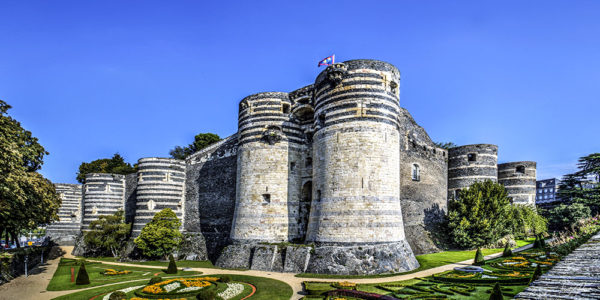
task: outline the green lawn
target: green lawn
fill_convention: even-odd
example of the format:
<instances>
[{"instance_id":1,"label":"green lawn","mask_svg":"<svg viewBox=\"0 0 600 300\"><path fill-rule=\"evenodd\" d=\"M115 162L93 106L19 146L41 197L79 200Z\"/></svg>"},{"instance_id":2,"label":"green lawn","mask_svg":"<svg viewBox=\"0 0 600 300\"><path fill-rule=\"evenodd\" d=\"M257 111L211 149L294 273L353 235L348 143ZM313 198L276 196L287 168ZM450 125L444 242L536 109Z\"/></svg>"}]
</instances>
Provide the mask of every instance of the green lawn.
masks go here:
<instances>
[{"instance_id":1,"label":"green lawn","mask_svg":"<svg viewBox=\"0 0 600 300\"><path fill-rule=\"evenodd\" d=\"M416 256L416 257L421 267L411 271L402 273L372 275L337 275L321 274L305 273L297 274L296 277L307 278L330 278L334 279L353 278L382 278L405 274L409 274L444 265L458 262L474 258L476 250L452 250L435 253L427 254ZM517 247L521 247L533 243L536 239L534 238L523 240L516 240ZM486 255L502 252L504 248L497 248L493 249L482 249L483 254Z\"/></svg>"},{"instance_id":2,"label":"green lawn","mask_svg":"<svg viewBox=\"0 0 600 300\"><path fill-rule=\"evenodd\" d=\"M73 290L119 282L140 279L148 279L154 276L154 274L161 273L157 276L188 276L201 274L200 272L190 271L180 271L176 274L165 274L162 269L137 267L129 267L93 262L86 262L86 270L90 279L90 284L86 285L76 285L75 282L71 282L71 268L74 268L75 278L80 267L75 260L71 259L61 258L59 265L50 282L47 287L47 291ZM111 276L99 274L106 269L125 270L132 271L132 273L123 275L113 275Z\"/></svg>"},{"instance_id":3,"label":"green lawn","mask_svg":"<svg viewBox=\"0 0 600 300\"><path fill-rule=\"evenodd\" d=\"M182 260L176 262L177 266L181 268L185 267L194 268L217 268L209 261L194 261ZM167 260L163 261L153 260L155 261L138 261L124 262L124 263L140 265L164 266L167 267L169 262ZM87 258L81 257L77 258L109 262L118 262L118 257L91 257Z\"/></svg>"},{"instance_id":4,"label":"green lawn","mask_svg":"<svg viewBox=\"0 0 600 300\"><path fill-rule=\"evenodd\" d=\"M254 285L257 289L256 294L252 296L252 299L261 300L287 300L292 297L293 291L291 287L282 281L266 278L241 275L229 275L233 281L248 283ZM139 281L136 282L120 284L97 288L66 295L55 298L52 300L87 300L92 297L132 286L144 285L147 281ZM220 275L208 275L219 277ZM188 298L192 300L196 298Z\"/></svg>"}]
</instances>

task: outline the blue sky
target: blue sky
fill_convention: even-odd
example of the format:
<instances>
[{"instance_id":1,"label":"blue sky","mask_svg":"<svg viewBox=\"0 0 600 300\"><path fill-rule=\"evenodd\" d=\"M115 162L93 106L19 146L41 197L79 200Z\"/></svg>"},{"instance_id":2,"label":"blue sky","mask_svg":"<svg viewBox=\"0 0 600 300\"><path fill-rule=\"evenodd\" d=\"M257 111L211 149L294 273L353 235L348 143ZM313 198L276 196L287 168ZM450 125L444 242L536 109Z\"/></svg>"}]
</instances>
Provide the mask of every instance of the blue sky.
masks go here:
<instances>
[{"instance_id":1,"label":"blue sky","mask_svg":"<svg viewBox=\"0 0 600 300\"><path fill-rule=\"evenodd\" d=\"M131 163L142 157L165 156L176 145L187 145L198 132L213 132L225 137L237 131L237 103L246 95L264 91L290 91L313 82L320 69L316 67L318 60L335 53L338 61L361 58L380 59L396 65L401 71L401 103L428 132L434 141L451 141L457 144L492 143L499 145L499 162L534 160L538 162L538 179L556 176L573 171L576 158L600 150L600 134L597 118L600 112L600 1L299 1L294 3L287 1L0 1L0 97L14 107L9 113L35 135L50 153L41 172L55 182L74 182L79 163L120 153Z\"/></svg>"}]
</instances>

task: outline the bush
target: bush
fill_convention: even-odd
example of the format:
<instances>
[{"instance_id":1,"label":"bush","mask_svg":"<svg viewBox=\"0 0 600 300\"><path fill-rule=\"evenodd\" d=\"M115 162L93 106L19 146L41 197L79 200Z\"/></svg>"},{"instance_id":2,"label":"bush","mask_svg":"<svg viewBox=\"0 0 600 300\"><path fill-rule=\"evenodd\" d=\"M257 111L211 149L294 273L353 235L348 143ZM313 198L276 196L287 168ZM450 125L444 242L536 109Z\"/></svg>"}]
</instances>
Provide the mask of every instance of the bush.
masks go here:
<instances>
[{"instance_id":1,"label":"bush","mask_svg":"<svg viewBox=\"0 0 600 300\"><path fill-rule=\"evenodd\" d=\"M127 299L126 293L125 293L122 291L117 291L115 292L114 292L110 295L109 300L123 300Z\"/></svg>"},{"instance_id":2,"label":"bush","mask_svg":"<svg viewBox=\"0 0 600 300\"><path fill-rule=\"evenodd\" d=\"M167 274L176 274L177 272L177 268L173 255L170 255L169 258L169 263L168 267L166 271Z\"/></svg>"},{"instance_id":3,"label":"bush","mask_svg":"<svg viewBox=\"0 0 600 300\"><path fill-rule=\"evenodd\" d=\"M90 282L88 274L85 268L85 263L81 261L81 265L78 271L76 279L76 285L85 285L90 284Z\"/></svg>"},{"instance_id":4,"label":"bush","mask_svg":"<svg viewBox=\"0 0 600 300\"><path fill-rule=\"evenodd\" d=\"M231 276L227 275L224 275L220 277L220 281L224 283L228 283L231 282L232 278L231 280Z\"/></svg>"},{"instance_id":5,"label":"bush","mask_svg":"<svg viewBox=\"0 0 600 300\"><path fill-rule=\"evenodd\" d=\"M509 244L507 243L504 248L502 256L504 257L508 257L512 256L512 251Z\"/></svg>"},{"instance_id":6,"label":"bush","mask_svg":"<svg viewBox=\"0 0 600 300\"><path fill-rule=\"evenodd\" d=\"M156 277L152 277L149 282L148 285L152 285L163 281L164 280L160 277L158 276L154 276Z\"/></svg>"},{"instance_id":7,"label":"bush","mask_svg":"<svg viewBox=\"0 0 600 300\"><path fill-rule=\"evenodd\" d=\"M492 300L503 300L504 298L499 283L496 283L494 286L489 299Z\"/></svg>"},{"instance_id":8,"label":"bush","mask_svg":"<svg viewBox=\"0 0 600 300\"><path fill-rule=\"evenodd\" d=\"M591 211L589 207L584 205L580 203L573 203L569 205L561 204L548 211L548 215L549 227L555 230L561 230L569 227L575 224L578 220L587 218L591 217Z\"/></svg>"},{"instance_id":9,"label":"bush","mask_svg":"<svg viewBox=\"0 0 600 300\"><path fill-rule=\"evenodd\" d=\"M474 265L484 265L485 263L485 259L482 253L480 248L477 248L476 255L475 253Z\"/></svg>"},{"instance_id":10,"label":"bush","mask_svg":"<svg viewBox=\"0 0 600 300\"><path fill-rule=\"evenodd\" d=\"M201 292L196 295L196 299L201 300L215 300L217 296L215 290L210 289L212 290L201 290L199 291Z\"/></svg>"},{"instance_id":11,"label":"bush","mask_svg":"<svg viewBox=\"0 0 600 300\"><path fill-rule=\"evenodd\" d=\"M538 279L542 275L542 271L540 265L538 264L531 278L530 283L530 284L534 281Z\"/></svg>"}]
</instances>

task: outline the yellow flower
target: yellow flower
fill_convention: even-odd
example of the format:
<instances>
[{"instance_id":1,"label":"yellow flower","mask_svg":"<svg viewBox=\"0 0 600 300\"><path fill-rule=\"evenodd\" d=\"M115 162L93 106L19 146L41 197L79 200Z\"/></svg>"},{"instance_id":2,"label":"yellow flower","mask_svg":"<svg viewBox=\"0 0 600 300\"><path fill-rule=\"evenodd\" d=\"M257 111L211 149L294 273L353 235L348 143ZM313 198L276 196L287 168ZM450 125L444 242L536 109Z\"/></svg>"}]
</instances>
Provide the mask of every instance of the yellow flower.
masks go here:
<instances>
[{"instance_id":1,"label":"yellow flower","mask_svg":"<svg viewBox=\"0 0 600 300\"><path fill-rule=\"evenodd\" d=\"M342 287L356 287L356 283L345 281L341 282L338 282L338 285Z\"/></svg>"}]
</instances>

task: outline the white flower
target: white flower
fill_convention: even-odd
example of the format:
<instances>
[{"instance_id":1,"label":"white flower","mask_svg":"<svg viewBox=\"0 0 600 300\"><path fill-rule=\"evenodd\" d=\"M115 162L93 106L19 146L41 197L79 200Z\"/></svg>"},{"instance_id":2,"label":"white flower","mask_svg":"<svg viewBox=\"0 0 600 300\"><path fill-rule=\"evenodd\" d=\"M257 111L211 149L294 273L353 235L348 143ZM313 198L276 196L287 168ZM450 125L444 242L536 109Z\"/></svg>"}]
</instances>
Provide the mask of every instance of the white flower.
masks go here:
<instances>
[{"instance_id":1,"label":"white flower","mask_svg":"<svg viewBox=\"0 0 600 300\"><path fill-rule=\"evenodd\" d=\"M242 293L244 289L244 285L239 283L228 283L227 285L227 289L222 292L217 295L225 300L232 298Z\"/></svg>"},{"instance_id":2,"label":"white flower","mask_svg":"<svg viewBox=\"0 0 600 300\"><path fill-rule=\"evenodd\" d=\"M176 281L169 284L162 286L162 287L167 293L172 291L180 287L182 285L178 282Z\"/></svg>"},{"instance_id":3,"label":"white flower","mask_svg":"<svg viewBox=\"0 0 600 300\"><path fill-rule=\"evenodd\" d=\"M122 292L127 293L140 288L144 287L144 285L140 286L129 287L124 289L116 290ZM109 299L113 292L111 292L107 294L103 297L103 300L109 300Z\"/></svg>"},{"instance_id":4,"label":"white flower","mask_svg":"<svg viewBox=\"0 0 600 300\"><path fill-rule=\"evenodd\" d=\"M187 287L177 291L178 293L182 293L186 292L199 290L203 288L204 287L200 287L192 286L191 287Z\"/></svg>"}]
</instances>

